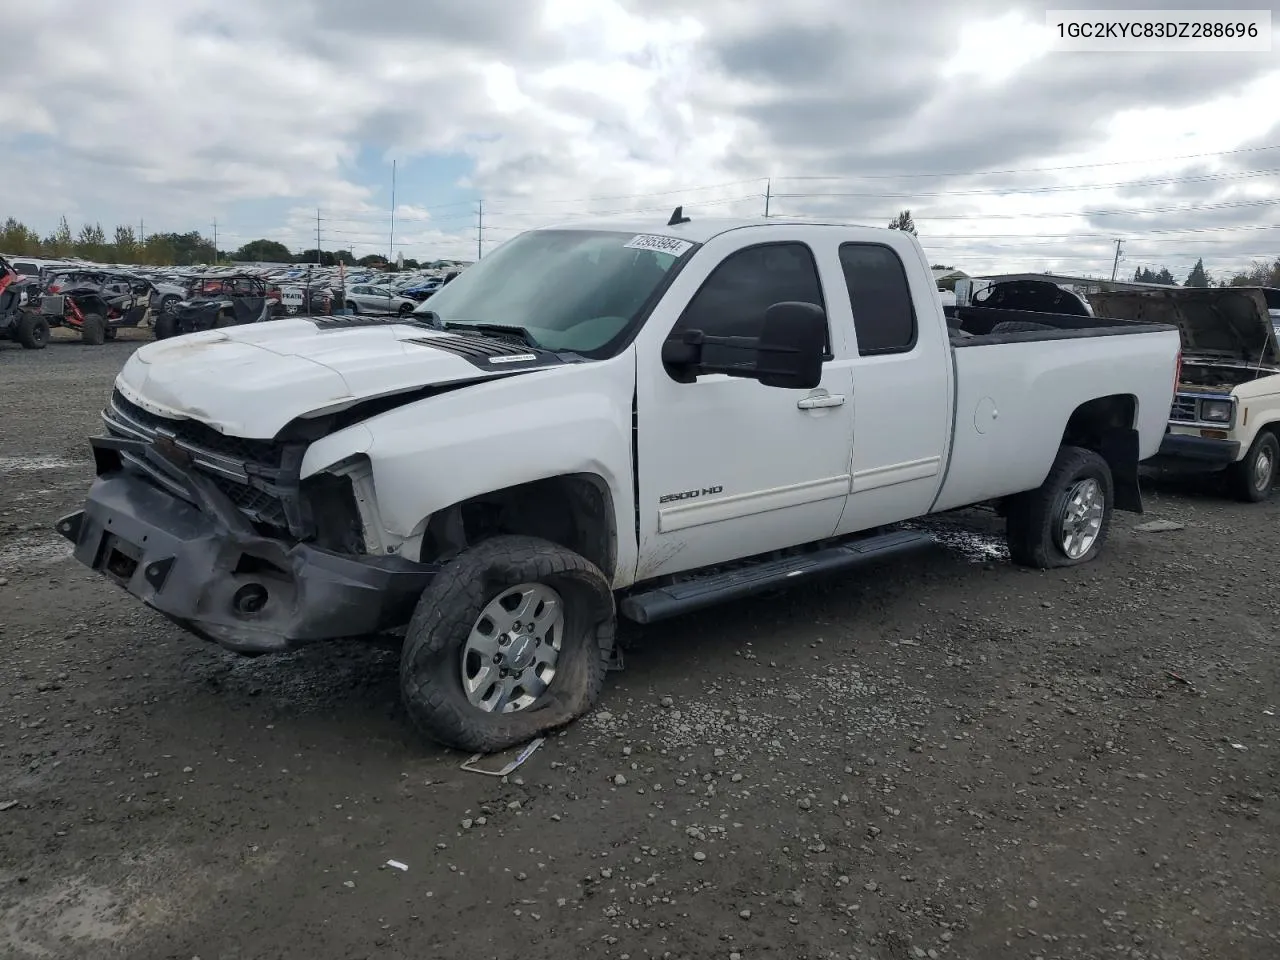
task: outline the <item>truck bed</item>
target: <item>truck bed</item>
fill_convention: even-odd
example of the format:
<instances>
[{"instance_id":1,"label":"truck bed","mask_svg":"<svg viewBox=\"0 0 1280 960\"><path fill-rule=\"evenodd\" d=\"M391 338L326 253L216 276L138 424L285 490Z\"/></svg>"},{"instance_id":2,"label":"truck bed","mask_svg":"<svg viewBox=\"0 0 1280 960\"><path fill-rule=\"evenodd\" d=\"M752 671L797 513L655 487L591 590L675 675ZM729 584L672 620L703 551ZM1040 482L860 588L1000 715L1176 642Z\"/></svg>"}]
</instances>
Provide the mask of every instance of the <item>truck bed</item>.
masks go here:
<instances>
[{"instance_id":1,"label":"truck bed","mask_svg":"<svg viewBox=\"0 0 1280 960\"><path fill-rule=\"evenodd\" d=\"M982 346L992 344L1124 335L1176 330L1173 325L1153 322L1022 310L965 306L949 311L947 319L952 343L955 347ZM1007 322L1020 322L1040 324L1054 329L998 333L991 332L996 325Z\"/></svg>"},{"instance_id":2,"label":"truck bed","mask_svg":"<svg viewBox=\"0 0 1280 960\"><path fill-rule=\"evenodd\" d=\"M1046 476L1064 436L1044 429L1045 423L1065 424L1082 404L1091 401L1114 405L1116 425L1136 428L1144 439L1137 458L1145 459L1157 453L1174 391L1173 373L1180 346L1179 332L1172 325L1062 314L962 306L949 321L955 383L954 442L934 512L1002 497L1039 486ZM1013 321L1040 324L1052 329L991 333L996 324ZM1113 394L1106 388L1111 384L1124 385Z\"/></svg>"}]
</instances>

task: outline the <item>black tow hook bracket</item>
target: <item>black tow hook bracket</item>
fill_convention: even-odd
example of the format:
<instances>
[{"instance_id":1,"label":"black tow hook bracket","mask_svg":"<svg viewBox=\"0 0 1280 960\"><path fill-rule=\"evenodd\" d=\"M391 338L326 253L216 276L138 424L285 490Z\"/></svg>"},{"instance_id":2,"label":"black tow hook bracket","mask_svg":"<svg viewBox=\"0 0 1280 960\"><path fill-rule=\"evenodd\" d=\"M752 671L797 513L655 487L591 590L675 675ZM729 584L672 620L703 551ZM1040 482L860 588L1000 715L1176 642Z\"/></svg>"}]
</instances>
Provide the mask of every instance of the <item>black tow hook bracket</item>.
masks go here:
<instances>
[{"instance_id":1,"label":"black tow hook bracket","mask_svg":"<svg viewBox=\"0 0 1280 960\"><path fill-rule=\"evenodd\" d=\"M62 518L55 525L55 530L73 544L79 544L83 523L84 514L82 510Z\"/></svg>"},{"instance_id":2,"label":"black tow hook bracket","mask_svg":"<svg viewBox=\"0 0 1280 960\"><path fill-rule=\"evenodd\" d=\"M144 568L143 575L146 581L157 591L161 589L174 563L174 558L168 558L148 563Z\"/></svg>"}]
</instances>

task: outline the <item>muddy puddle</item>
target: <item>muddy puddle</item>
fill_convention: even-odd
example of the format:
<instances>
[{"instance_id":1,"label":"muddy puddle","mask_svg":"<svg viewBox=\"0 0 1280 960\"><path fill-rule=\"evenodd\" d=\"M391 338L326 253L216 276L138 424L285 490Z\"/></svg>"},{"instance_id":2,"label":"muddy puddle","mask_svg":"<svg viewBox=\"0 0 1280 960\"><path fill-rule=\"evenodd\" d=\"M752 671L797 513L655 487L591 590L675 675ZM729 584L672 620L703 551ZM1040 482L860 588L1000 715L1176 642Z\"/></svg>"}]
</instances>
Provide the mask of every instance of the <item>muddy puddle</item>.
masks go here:
<instances>
[{"instance_id":1,"label":"muddy puddle","mask_svg":"<svg viewBox=\"0 0 1280 960\"><path fill-rule=\"evenodd\" d=\"M1000 536L965 530L944 529L931 531L939 544L952 553L969 562L978 563L987 563L1009 561L1009 551L1004 538Z\"/></svg>"}]
</instances>

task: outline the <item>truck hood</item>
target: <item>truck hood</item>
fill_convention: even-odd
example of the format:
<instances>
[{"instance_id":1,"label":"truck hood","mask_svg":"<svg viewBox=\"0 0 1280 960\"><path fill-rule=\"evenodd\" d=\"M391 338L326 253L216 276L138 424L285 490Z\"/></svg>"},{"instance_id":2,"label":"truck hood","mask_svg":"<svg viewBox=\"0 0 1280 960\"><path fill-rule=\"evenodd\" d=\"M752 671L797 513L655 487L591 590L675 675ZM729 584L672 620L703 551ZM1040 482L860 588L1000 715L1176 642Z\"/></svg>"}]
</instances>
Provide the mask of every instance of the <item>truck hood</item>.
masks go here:
<instances>
[{"instance_id":1,"label":"truck hood","mask_svg":"<svg viewBox=\"0 0 1280 960\"><path fill-rule=\"evenodd\" d=\"M1184 357L1270 366L1280 365L1280 352L1268 307L1280 308L1280 292L1263 288L1230 287L1222 288L1171 288L1163 290L1092 293L1089 298L1097 315L1119 319L1154 321L1178 326L1181 337Z\"/></svg>"},{"instance_id":2,"label":"truck hood","mask_svg":"<svg viewBox=\"0 0 1280 960\"><path fill-rule=\"evenodd\" d=\"M151 343L134 352L116 379L116 386L131 402L162 416L197 420L229 436L268 440L297 417L335 412L360 401L425 387L478 380L562 364L554 355L497 340L438 332L419 325L381 322L375 325L336 318L294 318L208 330Z\"/></svg>"}]
</instances>

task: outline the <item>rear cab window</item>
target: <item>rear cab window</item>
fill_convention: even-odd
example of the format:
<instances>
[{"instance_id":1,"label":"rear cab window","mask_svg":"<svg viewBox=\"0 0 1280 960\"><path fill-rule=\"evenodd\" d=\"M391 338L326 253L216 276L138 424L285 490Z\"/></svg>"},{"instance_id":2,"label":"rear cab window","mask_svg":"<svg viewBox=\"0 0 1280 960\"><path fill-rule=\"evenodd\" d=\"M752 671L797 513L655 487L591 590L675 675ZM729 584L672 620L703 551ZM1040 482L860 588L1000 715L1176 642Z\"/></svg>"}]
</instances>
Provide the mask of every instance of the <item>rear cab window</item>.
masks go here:
<instances>
[{"instance_id":1,"label":"rear cab window","mask_svg":"<svg viewBox=\"0 0 1280 960\"><path fill-rule=\"evenodd\" d=\"M850 242L839 245L839 258L853 316L859 356L872 356L910 352L915 347L918 337L918 323L905 266L896 252L886 245L877 243Z\"/></svg>"}]
</instances>

